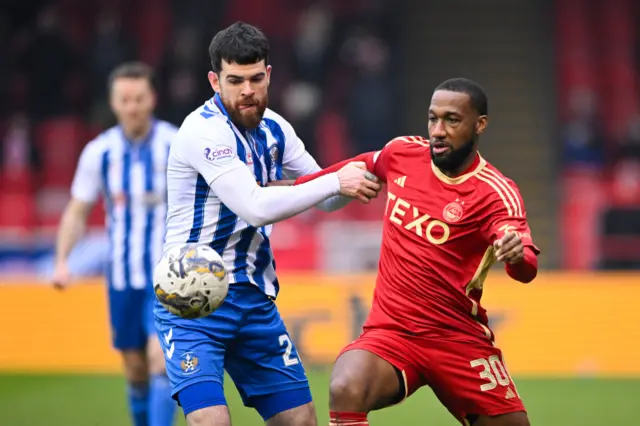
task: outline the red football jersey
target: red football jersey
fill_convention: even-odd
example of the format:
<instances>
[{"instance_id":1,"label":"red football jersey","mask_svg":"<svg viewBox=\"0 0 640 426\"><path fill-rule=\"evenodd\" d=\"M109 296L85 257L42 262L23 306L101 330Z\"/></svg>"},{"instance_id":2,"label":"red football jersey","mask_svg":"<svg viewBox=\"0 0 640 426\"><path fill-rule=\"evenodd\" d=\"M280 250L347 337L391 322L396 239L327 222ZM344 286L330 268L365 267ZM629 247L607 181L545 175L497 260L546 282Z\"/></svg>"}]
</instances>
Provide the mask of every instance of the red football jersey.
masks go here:
<instances>
[{"instance_id":1,"label":"red football jersey","mask_svg":"<svg viewBox=\"0 0 640 426\"><path fill-rule=\"evenodd\" d=\"M536 255L540 252L532 241L523 202L516 185L478 155L474 163L465 174L454 178L447 177L432 163L428 140L413 135L394 139L380 151L370 154L366 161L368 169L387 183L387 198L384 216L382 246L372 308L364 327L395 329L422 336L467 341L494 339L488 325L486 311L480 304L484 280L495 261L493 242L503 236L506 231L517 232L525 246L530 246Z\"/></svg>"}]
</instances>

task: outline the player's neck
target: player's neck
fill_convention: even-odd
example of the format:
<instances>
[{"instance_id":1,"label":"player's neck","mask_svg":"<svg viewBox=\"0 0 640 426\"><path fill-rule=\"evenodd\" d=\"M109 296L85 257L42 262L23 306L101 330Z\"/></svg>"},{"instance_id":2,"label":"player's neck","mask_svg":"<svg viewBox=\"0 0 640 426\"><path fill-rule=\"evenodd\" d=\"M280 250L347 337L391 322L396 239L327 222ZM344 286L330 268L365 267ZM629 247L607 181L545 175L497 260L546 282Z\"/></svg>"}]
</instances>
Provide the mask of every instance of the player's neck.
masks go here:
<instances>
[{"instance_id":1,"label":"player's neck","mask_svg":"<svg viewBox=\"0 0 640 426\"><path fill-rule=\"evenodd\" d=\"M439 168L441 172L445 175L450 178L455 178L460 176L469 172L476 167L480 160L480 156L478 154L475 150L471 155L462 162L460 166L454 169L450 170L444 170Z\"/></svg>"},{"instance_id":2,"label":"player's neck","mask_svg":"<svg viewBox=\"0 0 640 426\"><path fill-rule=\"evenodd\" d=\"M142 127L134 129L130 129L122 128L124 134L128 141L132 143L140 143L147 139L152 127L152 121L148 121L150 122L145 123Z\"/></svg>"}]
</instances>

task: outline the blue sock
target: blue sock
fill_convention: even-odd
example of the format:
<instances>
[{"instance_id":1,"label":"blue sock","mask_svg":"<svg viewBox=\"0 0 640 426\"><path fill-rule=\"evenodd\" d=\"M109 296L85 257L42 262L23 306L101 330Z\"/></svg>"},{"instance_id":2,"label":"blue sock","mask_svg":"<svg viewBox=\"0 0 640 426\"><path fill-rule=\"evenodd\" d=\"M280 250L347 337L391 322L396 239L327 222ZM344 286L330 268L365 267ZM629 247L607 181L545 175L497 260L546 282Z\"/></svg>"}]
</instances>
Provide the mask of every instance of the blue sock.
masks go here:
<instances>
[{"instance_id":1,"label":"blue sock","mask_svg":"<svg viewBox=\"0 0 640 426\"><path fill-rule=\"evenodd\" d=\"M148 426L148 412L149 388L148 383L138 383L132 384L131 382L128 386L128 392L129 408L134 422L134 426Z\"/></svg>"},{"instance_id":2,"label":"blue sock","mask_svg":"<svg viewBox=\"0 0 640 426\"><path fill-rule=\"evenodd\" d=\"M151 377L149 403L149 426L171 426L173 425L177 403L171 396L171 388L169 380L167 376L163 374L155 374Z\"/></svg>"}]
</instances>

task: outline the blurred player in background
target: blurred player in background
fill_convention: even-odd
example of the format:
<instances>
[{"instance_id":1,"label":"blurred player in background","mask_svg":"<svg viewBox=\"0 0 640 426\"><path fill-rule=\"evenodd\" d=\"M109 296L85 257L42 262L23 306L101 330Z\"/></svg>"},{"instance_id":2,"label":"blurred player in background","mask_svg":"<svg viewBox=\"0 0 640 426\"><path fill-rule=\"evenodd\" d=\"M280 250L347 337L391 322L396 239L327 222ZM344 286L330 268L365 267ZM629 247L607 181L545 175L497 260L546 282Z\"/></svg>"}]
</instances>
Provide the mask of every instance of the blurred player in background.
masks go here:
<instances>
[{"instance_id":1,"label":"blurred player in background","mask_svg":"<svg viewBox=\"0 0 640 426\"><path fill-rule=\"evenodd\" d=\"M168 217L165 250L187 243L207 243L220 254L230 275L230 288L224 303L210 316L197 319L184 319L170 313L157 302L155 311L157 328L164 348L173 394L182 407L189 425L224 426L231 424L223 388L224 368L229 373L239 391L245 405L256 409L269 426L313 426L317 421L305 371L274 302L279 288L269 237L274 223L316 206L328 211L344 206L351 196L366 201L377 195L380 185L367 179L365 169L352 164L307 184L294 187L264 187L271 181L306 175L321 170L287 120L267 108L270 74L268 41L260 30L245 23L237 23L216 34L209 47L212 69L207 76L216 95L186 118L171 148L168 166Z\"/></svg>"},{"instance_id":2,"label":"blurred player in background","mask_svg":"<svg viewBox=\"0 0 640 426\"><path fill-rule=\"evenodd\" d=\"M107 215L106 222L112 253L106 275L107 279L113 346L121 352L128 386L129 405L135 426L169 426L173 423L176 405L172 399L161 347L158 343L153 321L153 304L152 277L153 269L161 254L166 221L166 167L169 147L177 131L174 125L153 118L156 99L152 84L152 70L143 63L125 63L114 70L109 78L110 104L120 124L105 131L86 145L81 155L71 190L71 199L61 219L58 237L53 281L56 286L65 288L71 279L67 263L70 252L84 233L87 217L101 192L104 198Z\"/></svg>"},{"instance_id":3,"label":"blurred player in background","mask_svg":"<svg viewBox=\"0 0 640 426\"><path fill-rule=\"evenodd\" d=\"M331 381L331 425L366 425L368 412L398 403L424 385L430 386L438 398L462 424L478 426L528 426L529 422L522 402L505 366L502 353L494 344L494 333L489 329L486 311L480 304L484 281L493 263L504 262L508 275L526 284L536 277L538 250L532 241L522 198L516 185L478 154L478 140L488 124L488 103L483 88L467 79L451 79L440 84L434 92L428 114L430 141L414 136L395 138L380 151L363 154L348 161L364 161L370 171L387 183L388 195L384 217L382 247L372 307L360 337L344 349L335 364ZM319 173L299 179L296 184L307 182L341 167L340 163Z\"/></svg>"}]
</instances>

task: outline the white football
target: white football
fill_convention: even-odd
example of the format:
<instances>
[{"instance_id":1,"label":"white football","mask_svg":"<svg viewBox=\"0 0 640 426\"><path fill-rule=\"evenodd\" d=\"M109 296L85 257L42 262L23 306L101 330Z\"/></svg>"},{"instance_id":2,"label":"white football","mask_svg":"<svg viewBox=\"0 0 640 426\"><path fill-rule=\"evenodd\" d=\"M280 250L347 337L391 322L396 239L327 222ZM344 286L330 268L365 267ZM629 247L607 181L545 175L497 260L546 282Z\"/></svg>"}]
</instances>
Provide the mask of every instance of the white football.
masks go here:
<instances>
[{"instance_id":1,"label":"white football","mask_svg":"<svg viewBox=\"0 0 640 426\"><path fill-rule=\"evenodd\" d=\"M222 304L228 292L229 280L220 255L213 249L207 245L191 243L170 249L163 256L154 271L154 293L159 302L170 312L183 318L198 318L208 316Z\"/></svg>"}]
</instances>

